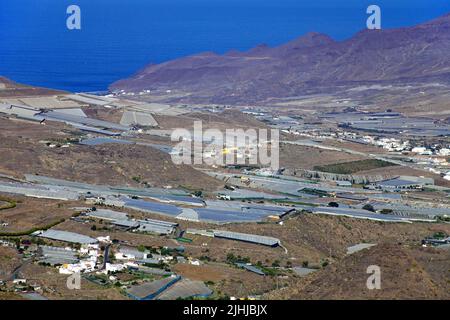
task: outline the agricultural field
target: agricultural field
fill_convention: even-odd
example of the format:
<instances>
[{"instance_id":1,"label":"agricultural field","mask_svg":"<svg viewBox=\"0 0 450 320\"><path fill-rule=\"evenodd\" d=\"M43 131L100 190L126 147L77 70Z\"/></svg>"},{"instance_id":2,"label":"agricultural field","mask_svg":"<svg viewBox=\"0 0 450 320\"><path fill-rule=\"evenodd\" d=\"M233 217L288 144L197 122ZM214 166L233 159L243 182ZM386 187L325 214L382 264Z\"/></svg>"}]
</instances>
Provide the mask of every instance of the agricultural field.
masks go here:
<instances>
[{"instance_id":1,"label":"agricultural field","mask_svg":"<svg viewBox=\"0 0 450 320\"><path fill-rule=\"evenodd\" d=\"M388 167L392 167L396 165L382 160L374 159L367 159L365 160L361 160L348 162L331 164L327 165L318 165L314 166L314 171L319 171L332 173L339 174L351 174L363 171L381 168Z\"/></svg>"}]
</instances>

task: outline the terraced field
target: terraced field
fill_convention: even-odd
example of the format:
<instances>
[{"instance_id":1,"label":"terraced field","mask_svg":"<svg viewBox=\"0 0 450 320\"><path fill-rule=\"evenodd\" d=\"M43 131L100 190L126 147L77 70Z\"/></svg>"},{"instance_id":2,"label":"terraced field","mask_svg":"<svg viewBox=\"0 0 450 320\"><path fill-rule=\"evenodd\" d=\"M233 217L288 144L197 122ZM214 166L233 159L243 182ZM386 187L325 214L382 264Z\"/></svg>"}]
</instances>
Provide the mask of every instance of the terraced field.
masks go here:
<instances>
[{"instance_id":1,"label":"terraced field","mask_svg":"<svg viewBox=\"0 0 450 320\"><path fill-rule=\"evenodd\" d=\"M361 160L342 163L332 164L320 166L315 166L313 170L338 174L350 174L362 171L386 167L390 167L394 166L392 163L380 160L374 159L367 159L365 160Z\"/></svg>"},{"instance_id":2,"label":"terraced field","mask_svg":"<svg viewBox=\"0 0 450 320\"><path fill-rule=\"evenodd\" d=\"M0 196L0 210L2 210L11 209L16 207L16 201L6 198Z\"/></svg>"}]
</instances>

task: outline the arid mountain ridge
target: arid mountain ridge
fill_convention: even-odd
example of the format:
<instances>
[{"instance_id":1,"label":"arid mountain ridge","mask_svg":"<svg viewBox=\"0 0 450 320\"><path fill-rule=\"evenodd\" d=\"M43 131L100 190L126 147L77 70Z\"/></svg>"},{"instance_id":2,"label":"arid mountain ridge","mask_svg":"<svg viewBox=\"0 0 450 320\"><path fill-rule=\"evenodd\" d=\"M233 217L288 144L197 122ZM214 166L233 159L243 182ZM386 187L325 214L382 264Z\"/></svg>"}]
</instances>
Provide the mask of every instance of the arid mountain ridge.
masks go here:
<instances>
[{"instance_id":1,"label":"arid mountain ridge","mask_svg":"<svg viewBox=\"0 0 450 320\"><path fill-rule=\"evenodd\" d=\"M174 101L189 102L243 104L264 102L272 99L292 97L309 94L334 92L338 88L378 84L424 84L435 83L450 84L450 13L433 20L411 27L377 30L362 30L349 39L342 41L336 41L326 35L312 32L278 47L260 45L246 52L231 51L223 55L206 52L158 64L151 64L129 78L115 82L109 87L113 91L124 90L131 93L150 89L152 93L161 94L171 91Z\"/></svg>"}]
</instances>

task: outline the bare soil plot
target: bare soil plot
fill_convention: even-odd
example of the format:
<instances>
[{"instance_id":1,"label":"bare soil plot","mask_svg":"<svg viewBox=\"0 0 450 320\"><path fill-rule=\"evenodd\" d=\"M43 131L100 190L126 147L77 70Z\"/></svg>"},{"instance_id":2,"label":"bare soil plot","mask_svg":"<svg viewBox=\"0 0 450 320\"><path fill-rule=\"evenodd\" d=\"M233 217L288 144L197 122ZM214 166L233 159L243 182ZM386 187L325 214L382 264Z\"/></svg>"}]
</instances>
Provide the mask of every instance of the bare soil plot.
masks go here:
<instances>
[{"instance_id":1,"label":"bare soil plot","mask_svg":"<svg viewBox=\"0 0 450 320\"><path fill-rule=\"evenodd\" d=\"M249 257L254 264L259 261L269 265L278 260L283 267L290 261L294 265L301 265L305 260L313 264L318 264L325 259L333 260L342 258L346 253L346 247L362 242L373 243L387 242L392 243L406 243L412 245L419 245L422 239L439 231L450 233L450 225L444 224L416 223L412 224L394 223L386 223L339 217L334 217L306 214L302 214L286 221L283 226L267 223L234 224L217 228L232 231L276 237L280 239L283 246L288 250L287 255L282 248L271 248L234 241L204 237L194 238L194 244L208 243L207 249L210 250L205 254L224 262L227 254L231 252L242 257Z\"/></svg>"},{"instance_id":2,"label":"bare soil plot","mask_svg":"<svg viewBox=\"0 0 450 320\"><path fill-rule=\"evenodd\" d=\"M26 300L26 299L18 294L10 292L0 292L0 300Z\"/></svg>"},{"instance_id":3,"label":"bare soil plot","mask_svg":"<svg viewBox=\"0 0 450 320\"><path fill-rule=\"evenodd\" d=\"M116 123L120 123L123 113L123 109L107 109L103 107L86 107L82 109L88 117L111 122Z\"/></svg>"},{"instance_id":4,"label":"bare soil plot","mask_svg":"<svg viewBox=\"0 0 450 320\"><path fill-rule=\"evenodd\" d=\"M120 293L118 288L98 285L82 278L80 290L71 290L67 288L67 281L68 275L59 274L57 269L50 267L46 267L35 264L27 264L21 271L21 275L29 281L27 282L36 284L42 287L44 296L52 300L127 300L128 298Z\"/></svg>"},{"instance_id":5,"label":"bare soil plot","mask_svg":"<svg viewBox=\"0 0 450 320\"><path fill-rule=\"evenodd\" d=\"M225 131L227 129L240 129L238 128L247 129L252 128L256 129L261 128L268 128L265 124L237 110L228 110L217 114L196 112L179 116L156 115L154 116L158 123L161 129L168 129L181 128L192 129L194 125L194 121L202 121L204 129L212 128Z\"/></svg>"},{"instance_id":6,"label":"bare soil plot","mask_svg":"<svg viewBox=\"0 0 450 320\"><path fill-rule=\"evenodd\" d=\"M200 266L196 266L188 264L177 264L174 268L177 274L179 274L186 278L207 282L209 283L209 287L214 290L216 296L224 295L242 297L250 295L258 295L276 288L276 279L270 277L257 275L239 268L228 265L213 263L208 263Z\"/></svg>"},{"instance_id":7,"label":"bare soil plot","mask_svg":"<svg viewBox=\"0 0 450 320\"><path fill-rule=\"evenodd\" d=\"M10 130L0 130L0 172L20 176L25 173L39 174L62 179L98 184L141 186L145 182L153 186L165 186L169 185L175 187L181 186L197 190L215 190L221 183L187 165L175 165L169 155L161 151L147 146L110 144L94 146L72 145L68 148L51 148L38 141L54 136L48 131L44 129L42 134L23 131L16 123L16 128L9 126ZM66 138L71 136L63 135L59 138ZM135 177L139 177L140 184L136 181Z\"/></svg>"},{"instance_id":8,"label":"bare soil plot","mask_svg":"<svg viewBox=\"0 0 450 320\"><path fill-rule=\"evenodd\" d=\"M341 261L334 263L304 279L301 279L287 288L270 293L265 298L280 299L446 299L450 299L449 280L448 266L450 262L450 255L448 250L435 251L438 249L429 248L425 249L396 244L384 244L367 249L348 256ZM369 290L366 286L368 275L366 271L369 265L378 265L381 270L381 290Z\"/></svg>"},{"instance_id":9,"label":"bare soil plot","mask_svg":"<svg viewBox=\"0 0 450 320\"><path fill-rule=\"evenodd\" d=\"M280 147L280 166L287 168L294 169L298 168L302 169L311 170L316 166L320 166L367 159L361 156L354 155L342 152L327 150L311 147L295 145L288 145L282 144Z\"/></svg>"},{"instance_id":10,"label":"bare soil plot","mask_svg":"<svg viewBox=\"0 0 450 320\"><path fill-rule=\"evenodd\" d=\"M0 246L0 280L5 280L9 279L10 276L14 269L20 265L20 261L21 259L15 248L7 247Z\"/></svg>"},{"instance_id":11,"label":"bare soil plot","mask_svg":"<svg viewBox=\"0 0 450 320\"><path fill-rule=\"evenodd\" d=\"M388 153L388 151L380 147L369 145L358 143L347 141L341 141L330 139L328 139L324 141L324 145L353 150L359 152L370 153L379 154Z\"/></svg>"},{"instance_id":12,"label":"bare soil plot","mask_svg":"<svg viewBox=\"0 0 450 320\"><path fill-rule=\"evenodd\" d=\"M17 207L0 211L0 221L1 221L9 224L5 227L0 227L0 233L6 233L25 232L34 228L47 226L47 225L55 223L61 220L70 218L74 212L63 207L64 202L62 201L51 200L32 198L20 196L8 196L16 202L16 206Z\"/></svg>"},{"instance_id":13,"label":"bare soil plot","mask_svg":"<svg viewBox=\"0 0 450 320\"><path fill-rule=\"evenodd\" d=\"M0 77L0 98L23 97L35 96L48 95L61 94L66 92L51 89L36 87L29 86L27 85L19 84L13 81L3 77Z\"/></svg>"}]
</instances>

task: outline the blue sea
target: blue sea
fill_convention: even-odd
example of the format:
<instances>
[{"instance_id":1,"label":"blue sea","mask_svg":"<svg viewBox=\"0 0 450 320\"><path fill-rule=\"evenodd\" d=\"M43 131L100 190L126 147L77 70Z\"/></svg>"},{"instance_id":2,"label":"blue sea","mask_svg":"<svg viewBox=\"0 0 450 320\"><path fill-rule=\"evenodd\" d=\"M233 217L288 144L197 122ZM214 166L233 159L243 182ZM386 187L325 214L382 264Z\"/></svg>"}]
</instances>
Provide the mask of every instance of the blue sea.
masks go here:
<instances>
[{"instance_id":1,"label":"blue sea","mask_svg":"<svg viewBox=\"0 0 450 320\"><path fill-rule=\"evenodd\" d=\"M131 75L149 63L157 63L204 51L224 53L232 49L245 50L262 43L275 46L296 38L310 31L326 33L338 41L348 38L365 27L367 18L366 9L370 4L378 4L382 10L382 28L388 28L412 25L432 19L450 11L450 1L436 0L347 0L343 1L331 0L304 1L300 0L0 0L0 74L19 82L76 92L85 91L103 91L114 81ZM81 30L68 30L66 26L68 5L78 5L81 10Z\"/></svg>"}]
</instances>

